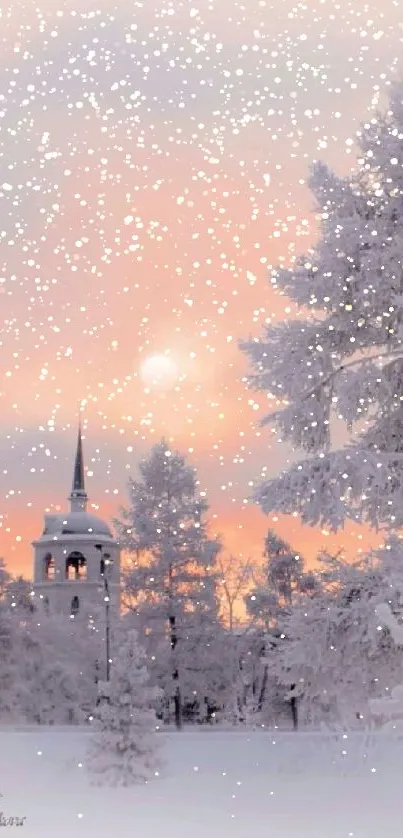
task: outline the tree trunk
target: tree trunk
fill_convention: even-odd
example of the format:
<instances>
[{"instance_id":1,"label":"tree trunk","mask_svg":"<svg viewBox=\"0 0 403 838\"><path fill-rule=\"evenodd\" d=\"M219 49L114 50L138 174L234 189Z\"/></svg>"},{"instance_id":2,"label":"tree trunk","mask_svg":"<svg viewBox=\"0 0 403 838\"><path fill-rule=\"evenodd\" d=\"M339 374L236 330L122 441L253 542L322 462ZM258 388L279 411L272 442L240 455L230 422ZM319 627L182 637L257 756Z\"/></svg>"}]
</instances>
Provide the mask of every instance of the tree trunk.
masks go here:
<instances>
[{"instance_id":1,"label":"tree trunk","mask_svg":"<svg viewBox=\"0 0 403 838\"><path fill-rule=\"evenodd\" d=\"M258 712L262 712L263 706L264 701L266 693L268 681L268 666L265 666L264 671L261 687L258 700L257 707Z\"/></svg>"},{"instance_id":2,"label":"tree trunk","mask_svg":"<svg viewBox=\"0 0 403 838\"><path fill-rule=\"evenodd\" d=\"M174 692L173 696L174 702L174 709L175 725L177 730L182 730L182 705L179 681L179 673L176 665L173 665L172 678L174 686ZM170 640L171 650L174 655L177 644L176 623L175 616L169 616L170 636Z\"/></svg>"},{"instance_id":3,"label":"tree trunk","mask_svg":"<svg viewBox=\"0 0 403 838\"><path fill-rule=\"evenodd\" d=\"M290 699L291 709L293 723L293 727L294 731L298 731L298 713L297 698L294 696ZM295 685L291 685L291 689L295 689Z\"/></svg>"}]
</instances>

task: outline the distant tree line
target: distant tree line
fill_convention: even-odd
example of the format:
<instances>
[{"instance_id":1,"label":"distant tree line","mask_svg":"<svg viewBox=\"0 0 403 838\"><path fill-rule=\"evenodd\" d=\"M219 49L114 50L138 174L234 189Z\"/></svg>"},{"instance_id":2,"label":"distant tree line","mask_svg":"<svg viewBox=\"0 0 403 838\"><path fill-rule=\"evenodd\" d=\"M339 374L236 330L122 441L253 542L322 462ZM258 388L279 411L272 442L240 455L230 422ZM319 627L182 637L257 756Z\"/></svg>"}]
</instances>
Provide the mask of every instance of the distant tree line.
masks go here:
<instances>
[{"instance_id":1,"label":"distant tree line","mask_svg":"<svg viewBox=\"0 0 403 838\"><path fill-rule=\"evenodd\" d=\"M325 554L320 555L315 570L307 570L303 557L273 531L267 531L261 565L224 555L219 539L209 536L205 493L200 492L195 470L162 439L140 464L140 480L129 482L129 504L115 524L127 559L122 582L123 614L112 626L112 670L127 632L134 630L143 652L151 689L156 690L153 706L162 724L247 725L289 728L308 725L361 726L370 722L370 703L403 679L403 658L387 627L380 627L375 607L389 601L393 614L399 618L403 574L396 574L401 549L399 539L353 563ZM26 579L12 578L0 562L0 721L9 722L25 721L36 724L87 724L99 704L100 661L104 659L104 625L102 609L72 618L45 609Z\"/></svg>"}]
</instances>

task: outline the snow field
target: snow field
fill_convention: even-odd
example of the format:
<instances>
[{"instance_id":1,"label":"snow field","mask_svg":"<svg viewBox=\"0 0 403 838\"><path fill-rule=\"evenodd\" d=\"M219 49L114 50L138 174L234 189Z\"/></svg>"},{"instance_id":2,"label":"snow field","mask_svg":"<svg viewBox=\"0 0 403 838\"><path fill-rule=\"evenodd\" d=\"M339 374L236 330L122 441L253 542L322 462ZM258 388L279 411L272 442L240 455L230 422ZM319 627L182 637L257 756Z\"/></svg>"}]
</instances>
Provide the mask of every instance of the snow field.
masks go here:
<instances>
[{"instance_id":1,"label":"snow field","mask_svg":"<svg viewBox=\"0 0 403 838\"><path fill-rule=\"evenodd\" d=\"M85 758L89 732L80 728L2 729L0 733L0 809L6 817L25 816L27 820L19 832L25 838L176 838L343 838L402 838L403 808L401 789L401 767L403 763L403 741L394 736L353 734L346 737L314 733L191 731L162 733L165 766L160 776L148 785L122 789L93 788L85 772Z\"/></svg>"}]
</instances>

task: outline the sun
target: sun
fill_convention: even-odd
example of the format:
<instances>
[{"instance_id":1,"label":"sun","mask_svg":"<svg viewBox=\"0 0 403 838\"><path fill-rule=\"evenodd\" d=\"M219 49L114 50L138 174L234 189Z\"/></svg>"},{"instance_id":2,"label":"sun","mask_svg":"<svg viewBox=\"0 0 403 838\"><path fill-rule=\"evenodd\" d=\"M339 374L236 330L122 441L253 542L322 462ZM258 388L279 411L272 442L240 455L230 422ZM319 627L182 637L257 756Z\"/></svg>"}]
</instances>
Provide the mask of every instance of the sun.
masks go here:
<instances>
[{"instance_id":1,"label":"sun","mask_svg":"<svg viewBox=\"0 0 403 838\"><path fill-rule=\"evenodd\" d=\"M158 354L147 357L140 366L140 375L142 380L147 387L163 390L171 389L177 382L179 375L178 367L174 361L170 356L162 354Z\"/></svg>"}]
</instances>

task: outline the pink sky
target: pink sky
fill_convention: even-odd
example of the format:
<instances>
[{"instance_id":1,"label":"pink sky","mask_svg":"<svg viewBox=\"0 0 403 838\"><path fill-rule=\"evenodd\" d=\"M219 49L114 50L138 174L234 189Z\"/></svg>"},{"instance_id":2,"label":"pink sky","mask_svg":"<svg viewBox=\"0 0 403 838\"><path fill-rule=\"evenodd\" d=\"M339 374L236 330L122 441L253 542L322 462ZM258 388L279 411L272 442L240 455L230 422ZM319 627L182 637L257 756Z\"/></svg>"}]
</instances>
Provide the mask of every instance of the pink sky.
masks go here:
<instances>
[{"instance_id":1,"label":"pink sky","mask_svg":"<svg viewBox=\"0 0 403 838\"><path fill-rule=\"evenodd\" d=\"M140 458L163 433L194 462L210 500L212 527L223 533L229 551L260 557L266 527L273 524L310 558L321 546L344 547L352 554L376 538L353 529L332 538L300 526L296 520L272 522L245 500L264 463L274 475L286 462L290 452L271 443L269 430L258 431L258 419L265 411L266 397L248 393L241 380L247 368L237 346L239 338L258 333L265 319L288 317L287 300L274 296L267 281L269 266L303 251L315 237L312 201L305 183L311 161L319 156L343 172L354 163L350 141L379 90L383 102L401 51L403 13L392 1L348 4L277 2L146 2L115 6L107 0L90 3L39 1L35 6L12 0L1 26L0 74L2 242L0 264L0 298L2 315L0 385L0 551L13 571L31 572L30 541L40 533L43 513L64 504L70 488L79 401L83 399L88 491L103 516L113 516L125 498L125 485ZM178 373L176 388L147 392L139 370L145 357L169 352Z\"/></svg>"}]
</instances>

